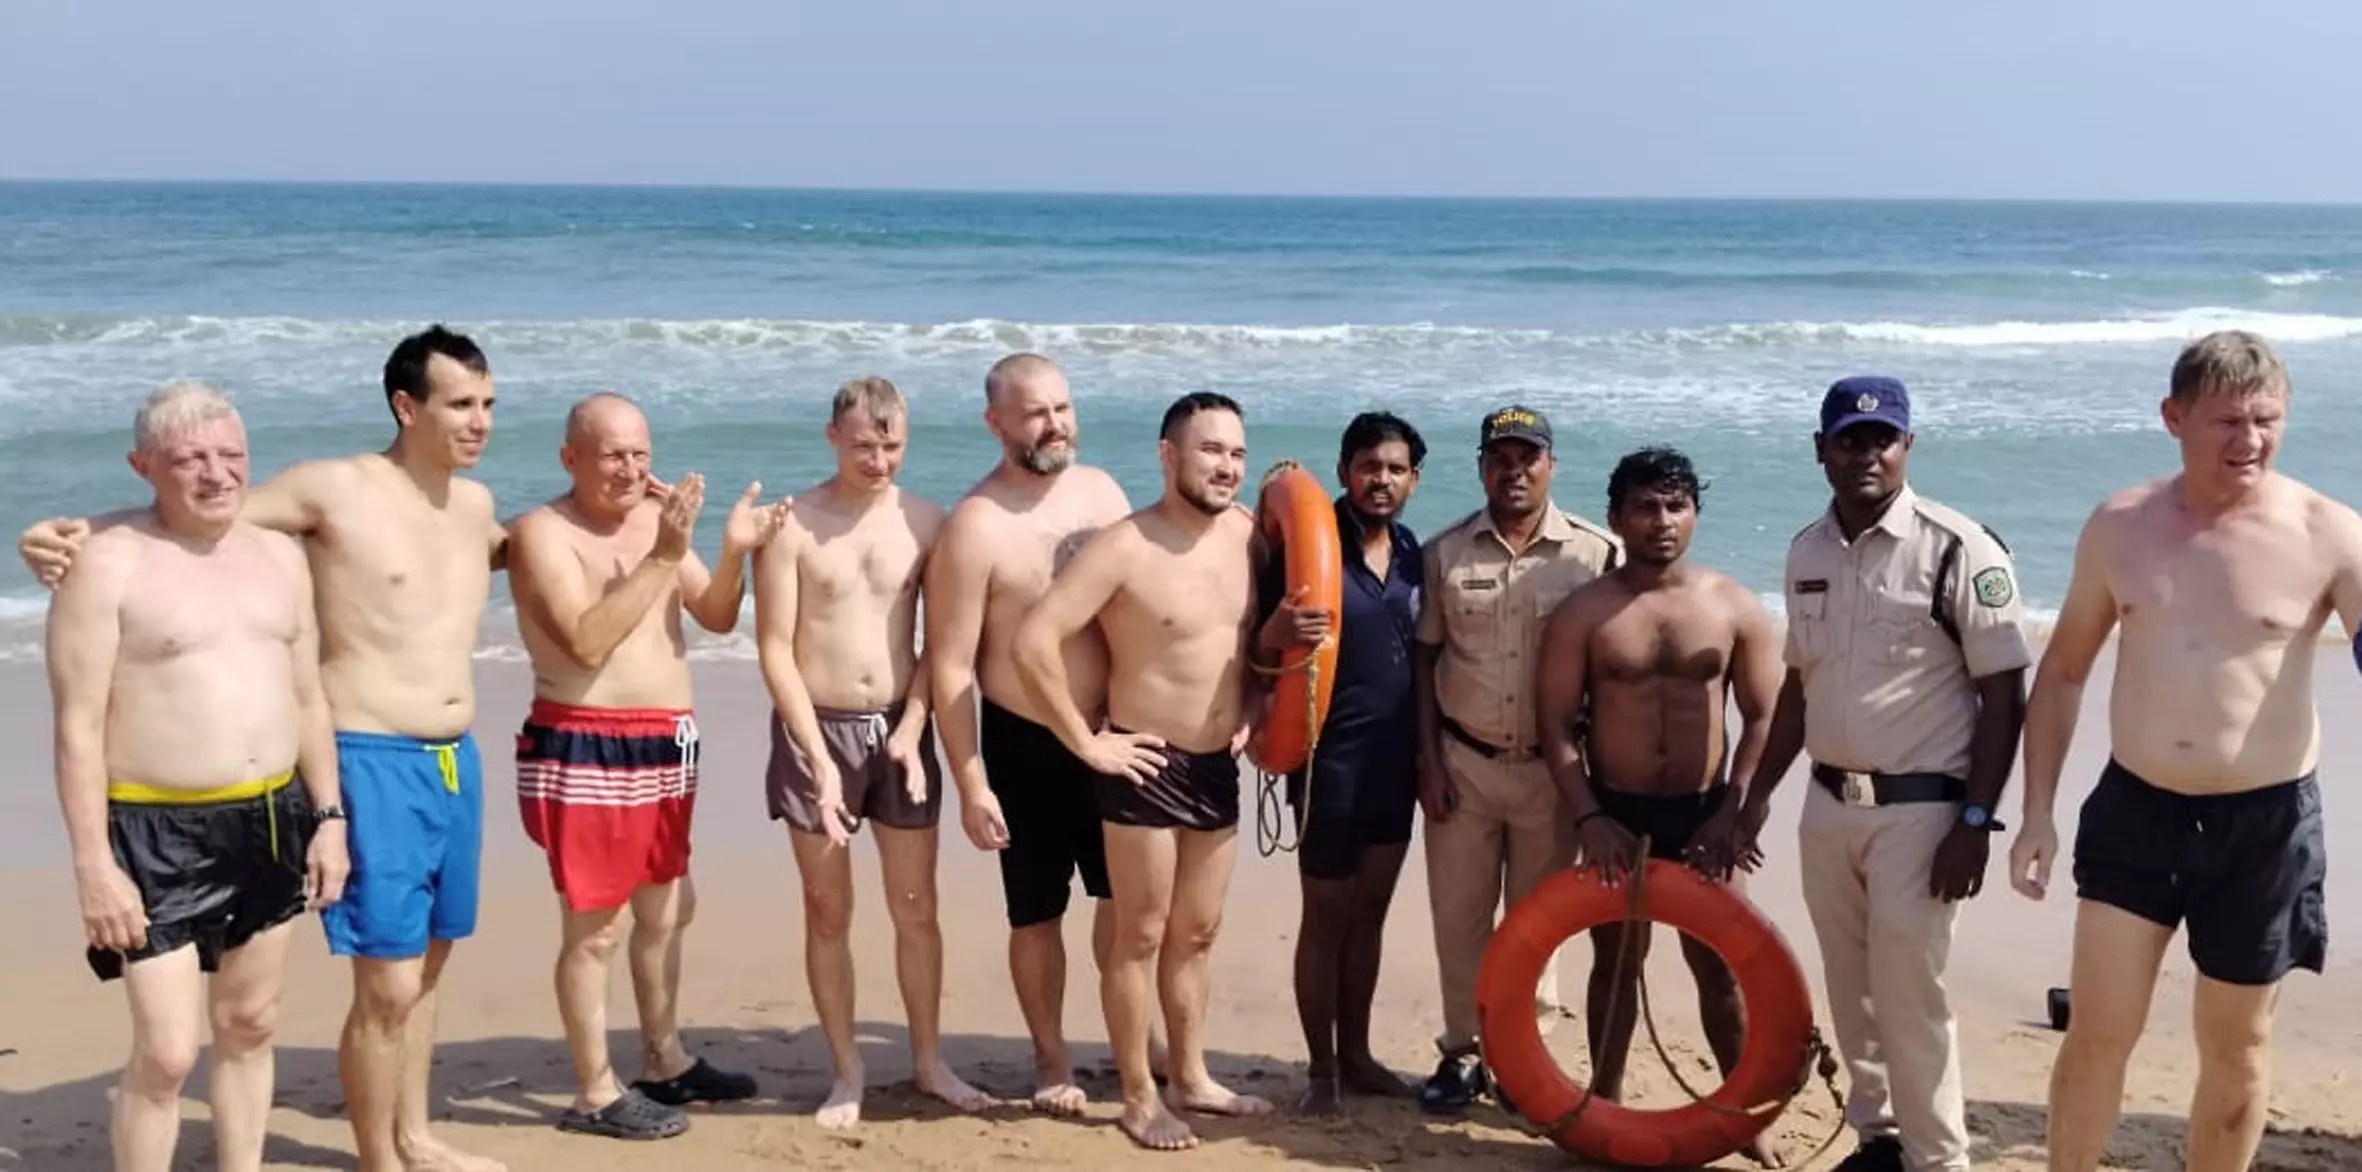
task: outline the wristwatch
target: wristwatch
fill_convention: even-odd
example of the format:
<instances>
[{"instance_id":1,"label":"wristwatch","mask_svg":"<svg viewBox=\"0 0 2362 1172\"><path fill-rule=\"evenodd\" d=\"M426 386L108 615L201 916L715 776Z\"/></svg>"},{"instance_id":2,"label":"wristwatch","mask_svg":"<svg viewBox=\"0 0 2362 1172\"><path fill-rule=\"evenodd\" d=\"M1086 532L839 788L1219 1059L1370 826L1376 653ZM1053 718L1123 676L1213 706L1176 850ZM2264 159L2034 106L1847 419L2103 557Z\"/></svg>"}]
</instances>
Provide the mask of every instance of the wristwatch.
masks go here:
<instances>
[{"instance_id":1,"label":"wristwatch","mask_svg":"<svg viewBox=\"0 0 2362 1172\"><path fill-rule=\"evenodd\" d=\"M1971 829L1992 832L2005 831L2006 826L1992 815L1991 811L1980 805L1969 804L1963 807L1962 822Z\"/></svg>"},{"instance_id":2,"label":"wristwatch","mask_svg":"<svg viewBox=\"0 0 2362 1172\"><path fill-rule=\"evenodd\" d=\"M331 805L316 808L314 812L314 821L316 826L332 820L347 820L347 815L340 806Z\"/></svg>"}]
</instances>

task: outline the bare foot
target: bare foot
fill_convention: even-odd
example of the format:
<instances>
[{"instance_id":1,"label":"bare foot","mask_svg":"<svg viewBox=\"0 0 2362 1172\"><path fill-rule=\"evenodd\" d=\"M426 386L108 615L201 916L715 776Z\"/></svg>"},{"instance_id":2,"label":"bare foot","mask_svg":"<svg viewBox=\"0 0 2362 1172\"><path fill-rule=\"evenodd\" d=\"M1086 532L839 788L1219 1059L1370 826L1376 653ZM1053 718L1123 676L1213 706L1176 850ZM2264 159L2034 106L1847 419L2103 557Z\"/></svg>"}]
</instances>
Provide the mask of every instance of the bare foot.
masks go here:
<instances>
[{"instance_id":1,"label":"bare foot","mask_svg":"<svg viewBox=\"0 0 2362 1172\"><path fill-rule=\"evenodd\" d=\"M1062 1117L1076 1117L1082 1114L1088 1102L1087 1093L1074 1081L1070 1070L1061 1070L1037 1073L1037 1088L1030 1101L1034 1108L1050 1115Z\"/></svg>"},{"instance_id":2,"label":"bare foot","mask_svg":"<svg viewBox=\"0 0 2362 1172\"><path fill-rule=\"evenodd\" d=\"M824 1130L842 1130L854 1127L859 1121L864 1088L861 1078L857 1076L852 1079L835 1081L829 1095L815 1115L817 1124Z\"/></svg>"},{"instance_id":3,"label":"bare foot","mask_svg":"<svg viewBox=\"0 0 2362 1172\"><path fill-rule=\"evenodd\" d=\"M1176 1108L1199 1113L1243 1118L1263 1115L1273 1111L1272 1103L1255 1096L1238 1094L1210 1080L1201 1086L1190 1088L1174 1087L1166 1096Z\"/></svg>"},{"instance_id":4,"label":"bare foot","mask_svg":"<svg viewBox=\"0 0 2362 1172\"><path fill-rule=\"evenodd\" d=\"M1152 1099L1147 1106L1137 1107L1127 1104L1118 1122L1121 1129L1140 1146L1154 1150L1178 1151L1196 1147L1200 1141L1196 1134L1180 1119L1169 1112L1161 1102Z\"/></svg>"},{"instance_id":5,"label":"bare foot","mask_svg":"<svg viewBox=\"0 0 2362 1172\"><path fill-rule=\"evenodd\" d=\"M1298 1109L1301 1114L1314 1117L1329 1117L1337 1115L1341 1109L1339 1083L1335 1076L1313 1075L1298 1104Z\"/></svg>"},{"instance_id":6,"label":"bare foot","mask_svg":"<svg viewBox=\"0 0 2362 1172\"><path fill-rule=\"evenodd\" d=\"M407 1172L507 1172L506 1165L497 1160L460 1151L429 1135L403 1141L400 1146Z\"/></svg>"},{"instance_id":7,"label":"bare foot","mask_svg":"<svg viewBox=\"0 0 2362 1172\"><path fill-rule=\"evenodd\" d=\"M963 1112L976 1112L993 1105L993 1098L963 1081L939 1060L920 1068L914 1081L920 1090Z\"/></svg>"},{"instance_id":8,"label":"bare foot","mask_svg":"<svg viewBox=\"0 0 2362 1172\"><path fill-rule=\"evenodd\" d=\"M1418 1092L1407 1082L1370 1056L1341 1059L1339 1065L1339 1083L1344 1091L1351 1094L1389 1098L1416 1098Z\"/></svg>"}]
</instances>

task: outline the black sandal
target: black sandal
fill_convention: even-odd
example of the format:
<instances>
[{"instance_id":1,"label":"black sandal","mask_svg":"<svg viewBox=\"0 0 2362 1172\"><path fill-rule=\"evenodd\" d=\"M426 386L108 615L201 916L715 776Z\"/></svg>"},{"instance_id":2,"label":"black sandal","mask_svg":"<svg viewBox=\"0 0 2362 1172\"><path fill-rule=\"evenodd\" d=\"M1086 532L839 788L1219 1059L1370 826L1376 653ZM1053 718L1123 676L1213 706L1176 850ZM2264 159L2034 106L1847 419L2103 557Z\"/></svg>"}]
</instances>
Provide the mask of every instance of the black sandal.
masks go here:
<instances>
[{"instance_id":1,"label":"black sandal","mask_svg":"<svg viewBox=\"0 0 2362 1172\"><path fill-rule=\"evenodd\" d=\"M758 1088L752 1076L720 1070L700 1057L684 1072L669 1079L661 1080L643 1079L634 1083L632 1088L656 1102L676 1108L695 1102L719 1103L749 1099L756 1095Z\"/></svg>"},{"instance_id":2,"label":"black sandal","mask_svg":"<svg viewBox=\"0 0 2362 1172\"><path fill-rule=\"evenodd\" d=\"M659 1103L635 1090L628 1090L615 1101L592 1113L570 1108L562 1114L557 1124L560 1130L617 1139L650 1140L669 1138L685 1132L689 1125L686 1115L677 1109Z\"/></svg>"}]
</instances>

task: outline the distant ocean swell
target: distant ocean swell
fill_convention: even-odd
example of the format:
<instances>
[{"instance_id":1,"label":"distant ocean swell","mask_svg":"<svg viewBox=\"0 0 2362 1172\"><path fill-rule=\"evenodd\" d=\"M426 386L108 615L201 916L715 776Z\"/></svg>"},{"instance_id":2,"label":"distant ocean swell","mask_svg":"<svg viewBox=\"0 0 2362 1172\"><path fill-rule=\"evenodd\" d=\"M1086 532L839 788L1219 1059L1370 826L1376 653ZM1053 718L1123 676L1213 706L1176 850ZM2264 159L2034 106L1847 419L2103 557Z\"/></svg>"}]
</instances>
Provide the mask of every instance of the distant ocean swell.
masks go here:
<instances>
[{"instance_id":1,"label":"distant ocean swell","mask_svg":"<svg viewBox=\"0 0 2362 1172\"><path fill-rule=\"evenodd\" d=\"M2206 306L2169 313L2069 320L2009 320L1949 323L1885 321L1775 321L1593 333L1423 324L1245 325L1174 323L1043 323L982 319L933 324L783 319L668 320L636 318L468 323L468 327L496 346L526 350L557 349L588 344L680 347L719 351L804 351L927 357L935 354L1014 349L1164 353L1324 349L1412 351L1687 350L1829 346L2016 347L2138 345L2180 341L2215 329L2246 328L2284 343L2334 340L2362 335L2362 317L2274 312ZM280 317L0 315L0 348L34 350L51 347L190 347L382 345L417 323Z\"/></svg>"}]
</instances>

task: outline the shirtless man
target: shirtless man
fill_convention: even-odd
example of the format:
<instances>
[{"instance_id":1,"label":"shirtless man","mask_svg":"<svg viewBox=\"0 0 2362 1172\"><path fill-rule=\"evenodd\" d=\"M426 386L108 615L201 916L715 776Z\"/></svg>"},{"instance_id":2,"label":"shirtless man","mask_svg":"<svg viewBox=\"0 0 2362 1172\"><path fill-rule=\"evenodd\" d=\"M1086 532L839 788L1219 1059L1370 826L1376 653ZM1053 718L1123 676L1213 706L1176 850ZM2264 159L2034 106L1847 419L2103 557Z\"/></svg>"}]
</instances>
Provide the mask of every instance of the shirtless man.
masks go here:
<instances>
[{"instance_id":1,"label":"shirtless man","mask_svg":"<svg viewBox=\"0 0 2362 1172\"><path fill-rule=\"evenodd\" d=\"M938 1053L942 953L935 872L941 789L933 741L928 732L928 679L916 641L916 610L925 564L943 519L941 509L895 485L908 437L907 404L891 382L871 376L846 383L835 395L826 435L837 453L837 472L796 499L780 531L756 553L754 590L759 661L774 707L767 789L771 817L787 822L803 890L807 978L832 1056L836 1081L816 1116L821 1127L834 1130L857 1125L865 1083L854 1030L854 976L849 938L854 893L849 838L864 819L873 821L918 1088L965 1112L988 1106L991 1100L953 1074Z\"/></svg>"},{"instance_id":2,"label":"shirtless man","mask_svg":"<svg viewBox=\"0 0 2362 1172\"><path fill-rule=\"evenodd\" d=\"M2188 1120L2188 1169L2227 1172L2250 1166L2268 1116L2270 1042L2278 981L2293 969L2321 970L2326 954L2325 847L2315 770L2320 734L2312 693L2314 642L2334 610L2362 660L2362 522L2352 510L2271 469L2291 403L2287 372L2265 340L2230 330L2193 341L2175 362L2161 416L2180 446L2181 473L2116 493L2095 509L2080 535L2068 592L2032 687L2024 731L2024 822L2010 853L2011 882L2025 896L2043 898L2058 848L2053 809L2087 677L2111 631L2120 631L2109 704L2110 761L2082 807L2072 864L2078 899L2071 983L2075 1007L2054 1067L2049 1098L2049 1168L2064 1172L2096 1169L2120 1111L2127 1059L2144 1029L2159 965L2179 922L2188 920L2199 1072Z\"/></svg>"},{"instance_id":3,"label":"shirtless man","mask_svg":"<svg viewBox=\"0 0 2362 1172\"><path fill-rule=\"evenodd\" d=\"M1102 1002L1123 1088L1122 1129L1143 1147L1166 1150L1194 1147L1198 1137L1159 1097L1150 1062L1151 966L1169 1035L1172 1106L1203 1112L1248 1116L1270 1111L1269 1102L1220 1087L1206 1069L1202 1045L1210 950L1217 932L1235 855L1240 783L1237 757L1250 729L1248 645L1256 614L1251 553L1252 518L1233 502L1244 478L1245 440L1241 408L1226 396L1199 391L1169 406L1159 433L1164 492L1156 502L1092 536L1024 620L1015 638L1018 675L1061 742L1093 770L1115 910L1111 954L1102 968ZM1108 640L1109 668L1105 723L1093 722L1076 703L1066 664L1066 642L1096 621Z\"/></svg>"},{"instance_id":4,"label":"shirtless man","mask_svg":"<svg viewBox=\"0 0 2362 1172\"><path fill-rule=\"evenodd\" d=\"M470 339L437 326L401 340L384 365L384 389L398 434L384 451L299 463L246 494L241 520L301 538L315 582L323 687L336 730L336 752L352 867L343 898L321 913L331 952L354 958L354 993L340 1048L340 1071L363 1172L503 1172L500 1162L459 1152L429 1134L428 1112L437 984L454 942L474 932L482 802L480 760L469 728L474 717L473 656L493 566L505 556L505 535L486 487L456 474L477 463L491 430L494 389L484 354ZM72 520L39 522L22 536L19 552L44 583L64 578L91 525Z\"/></svg>"},{"instance_id":5,"label":"shirtless man","mask_svg":"<svg viewBox=\"0 0 2362 1172\"><path fill-rule=\"evenodd\" d=\"M1688 562L1703 489L1688 457L1667 448L1647 448L1625 456L1609 477L1607 520L1626 551L1625 564L1578 589L1555 608L1545 628L1536 685L1540 732L1554 779L1576 819L1577 863L1615 885L1641 866L1639 835L1648 835L1648 857L1673 861L1695 858L1692 840L1713 816L1731 817L1739 795L1728 778L1751 776L1763 751L1782 675L1777 636L1766 608L1737 580ZM1618 1102L1638 1009L1638 977L1654 933L1644 925L1628 942L1621 924L1591 930L1593 961L1585 1017L1595 1093ZM1745 1027L1743 1009L1733 974L1710 949L1682 934L1680 948L1698 987L1701 1023L1724 1075L1737 1064ZM1727 691L1741 723L1733 752L1725 726ZM1780 1163L1759 1138L1744 1152L1766 1167Z\"/></svg>"},{"instance_id":6,"label":"shirtless man","mask_svg":"<svg viewBox=\"0 0 2362 1172\"><path fill-rule=\"evenodd\" d=\"M926 644L936 722L961 803L964 832L978 849L997 853L1010 929L1009 964L1020 1007L1034 1046L1037 1109L1077 1116L1088 1099L1074 1079L1063 1027L1066 958L1062 925L1076 874L1095 904L1093 958L1103 970L1113 938L1105 848L1095 804L1093 774L1053 733L1019 677L1012 642L1020 622L1083 540L1131 511L1123 490L1103 470L1076 462L1076 422L1071 393L1059 367L1042 356L1020 352L999 360L986 375L985 423L1004 450L1002 460L950 511L925 577ZM1061 646L1070 699L1094 726L1103 714L1107 645L1095 626L1085 626Z\"/></svg>"},{"instance_id":7,"label":"shirtless man","mask_svg":"<svg viewBox=\"0 0 2362 1172\"><path fill-rule=\"evenodd\" d=\"M535 700L517 739L518 798L526 832L546 853L564 917L555 991L580 1089L560 1129L618 1138L651 1139L677 1135L689 1126L681 1105L750 1098L755 1080L689 1057L679 1036L677 1008L682 933L694 915L695 893L687 874L700 742L681 620L683 610L717 635L736 628L743 594L745 556L775 533L787 506L757 507L760 483L750 485L728 515L717 569L710 572L690 547L704 486L696 473L669 488L653 476L650 432L642 411L621 394L601 393L582 399L570 410L559 457L573 484L569 492L519 517L513 524L508 570L522 638L534 668ZM643 1079L626 1091L611 1066L606 1034L606 992L625 905L631 908L630 969L640 1023Z\"/></svg>"},{"instance_id":8,"label":"shirtless man","mask_svg":"<svg viewBox=\"0 0 2362 1172\"><path fill-rule=\"evenodd\" d=\"M292 918L340 899L347 866L332 727L322 693L309 571L296 543L238 519L249 469L244 430L230 401L210 388L176 383L151 394L136 415L131 466L154 490L153 502L88 541L77 572L57 588L49 612L46 654L53 705L57 788L70 840L90 966L101 981L123 978L133 1020L133 1051L116 1087L110 1136L116 1170L166 1172L180 1132L180 1087L195 1065L208 1018L213 1038L212 1103L219 1166L227 1172L259 1172L274 1084L274 1028Z\"/></svg>"}]
</instances>

